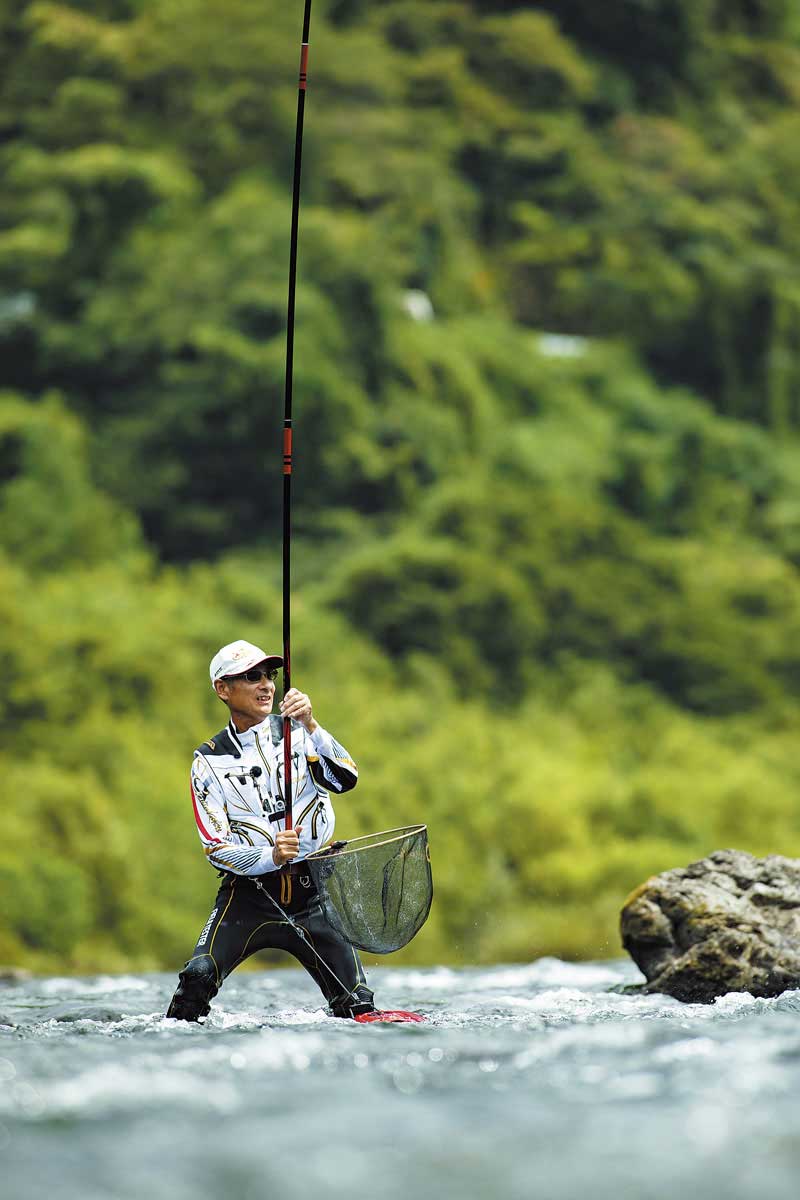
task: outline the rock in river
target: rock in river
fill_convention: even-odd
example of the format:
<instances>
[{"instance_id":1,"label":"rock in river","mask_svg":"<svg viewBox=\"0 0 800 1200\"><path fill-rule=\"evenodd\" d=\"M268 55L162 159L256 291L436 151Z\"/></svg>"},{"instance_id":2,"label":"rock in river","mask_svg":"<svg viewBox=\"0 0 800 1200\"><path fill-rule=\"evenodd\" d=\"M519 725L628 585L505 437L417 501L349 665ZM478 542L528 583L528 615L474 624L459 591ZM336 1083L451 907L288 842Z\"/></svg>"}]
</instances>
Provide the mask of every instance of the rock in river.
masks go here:
<instances>
[{"instance_id":1,"label":"rock in river","mask_svg":"<svg viewBox=\"0 0 800 1200\"><path fill-rule=\"evenodd\" d=\"M623 944L647 979L644 991L666 993L684 1002L709 1002L733 990L767 998L800 986L800 860L774 855L760 859L742 851L720 850L697 862L649 878L628 897L621 912L621 931Z\"/></svg>"}]
</instances>

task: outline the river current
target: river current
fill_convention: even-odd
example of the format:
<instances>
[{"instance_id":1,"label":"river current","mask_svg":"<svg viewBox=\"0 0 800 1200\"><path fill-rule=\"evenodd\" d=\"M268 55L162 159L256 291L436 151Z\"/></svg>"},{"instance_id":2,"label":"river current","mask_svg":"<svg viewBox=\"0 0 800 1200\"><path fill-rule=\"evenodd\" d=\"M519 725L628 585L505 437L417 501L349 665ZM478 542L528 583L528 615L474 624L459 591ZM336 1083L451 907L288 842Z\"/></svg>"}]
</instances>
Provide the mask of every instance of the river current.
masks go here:
<instances>
[{"instance_id":1,"label":"river current","mask_svg":"<svg viewBox=\"0 0 800 1200\"><path fill-rule=\"evenodd\" d=\"M569 964L548 958L529 965L476 969L373 969L367 974L382 1007L412 1007L428 1016L427 1025L363 1026L325 1016L312 983L297 969L242 973L229 978L204 1026L162 1019L175 980L173 975L35 979L0 987L0 1193L5 1200L262 1200L346 1200L468 1200L494 1196L516 1200L689 1200L795 1198L800 1167L800 991L767 1001L736 994L705 1007L621 990L641 978L629 963Z\"/></svg>"}]
</instances>

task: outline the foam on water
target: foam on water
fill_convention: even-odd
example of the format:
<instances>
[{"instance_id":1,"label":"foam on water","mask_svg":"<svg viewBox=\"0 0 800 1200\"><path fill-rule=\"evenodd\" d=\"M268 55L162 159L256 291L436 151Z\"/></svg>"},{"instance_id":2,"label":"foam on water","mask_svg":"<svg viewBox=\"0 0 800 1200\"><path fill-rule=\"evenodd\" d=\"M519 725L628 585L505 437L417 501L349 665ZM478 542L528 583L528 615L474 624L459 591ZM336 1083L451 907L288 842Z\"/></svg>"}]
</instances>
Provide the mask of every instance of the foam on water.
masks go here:
<instances>
[{"instance_id":1,"label":"foam on water","mask_svg":"<svg viewBox=\"0 0 800 1200\"><path fill-rule=\"evenodd\" d=\"M317 1190L329 1200L365 1192L374 1200L506 1198L554 1200L667 1200L682 1192L709 1200L782 1200L795 1195L800 1158L795 1112L800 1080L800 992L769 1000L731 994L710 1005L682 1005L668 997L624 992L639 976L625 963L569 964L548 958L532 964L485 969L376 969L369 974L381 1005L417 1008L430 1018L422 1026L358 1025L328 1017L310 980L295 970L234 975L202 1026L162 1017L175 980L170 976L35 979L0 990L0 1139L9 1198L73 1200L212 1200L259 1200L274 1192L293 1200Z\"/></svg>"}]
</instances>

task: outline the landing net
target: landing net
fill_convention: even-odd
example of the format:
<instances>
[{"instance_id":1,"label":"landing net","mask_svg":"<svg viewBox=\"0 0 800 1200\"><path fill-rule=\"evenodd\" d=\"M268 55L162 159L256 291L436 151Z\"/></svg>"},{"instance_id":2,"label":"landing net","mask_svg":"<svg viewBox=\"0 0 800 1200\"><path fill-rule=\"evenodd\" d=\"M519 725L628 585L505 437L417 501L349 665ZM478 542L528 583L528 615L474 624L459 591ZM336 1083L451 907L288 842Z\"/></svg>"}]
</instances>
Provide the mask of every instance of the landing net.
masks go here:
<instances>
[{"instance_id":1,"label":"landing net","mask_svg":"<svg viewBox=\"0 0 800 1200\"><path fill-rule=\"evenodd\" d=\"M426 920L432 903L433 887L426 825L417 825L369 835L333 845L311 855L302 863L309 869L318 891L324 914L333 928L355 947L368 953L385 954L399 949L411 940Z\"/></svg>"}]
</instances>

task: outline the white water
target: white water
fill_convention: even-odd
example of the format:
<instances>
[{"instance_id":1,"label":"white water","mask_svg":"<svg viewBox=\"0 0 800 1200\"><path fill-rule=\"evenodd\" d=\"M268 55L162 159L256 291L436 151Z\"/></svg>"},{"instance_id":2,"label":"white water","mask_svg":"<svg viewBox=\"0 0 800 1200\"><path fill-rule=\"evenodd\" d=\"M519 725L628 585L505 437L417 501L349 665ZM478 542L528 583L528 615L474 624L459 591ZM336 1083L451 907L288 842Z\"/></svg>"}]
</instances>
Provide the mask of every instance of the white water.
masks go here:
<instances>
[{"instance_id":1,"label":"white water","mask_svg":"<svg viewBox=\"0 0 800 1200\"><path fill-rule=\"evenodd\" d=\"M372 970L368 976L382 1007L413 1007L430 1018L418 1026L360 1026L325 1016L312 983L298 970L235 975L227 982L204 1027L162 1019L175 979L165 975L36 980L0 989L0 1192L5 1200L290 1200L300 1197L463 1200L495 1196L523 1200L729 1200L795 1198L800 1174L800 992L769 1001L731 994L711 1006L682 1005L663 996L624 995L609 989L640 979L627 963L573 965L545 959L531 965L480 969Z\"/></svg>"}]
</instances>

